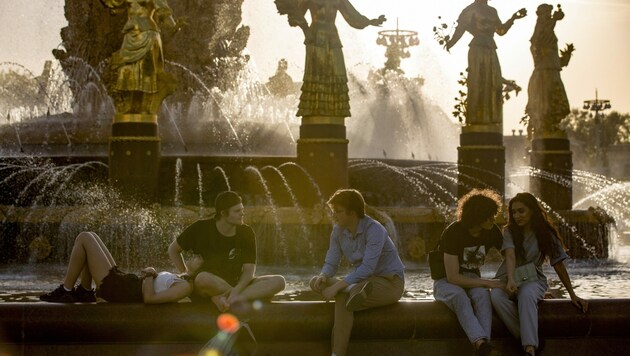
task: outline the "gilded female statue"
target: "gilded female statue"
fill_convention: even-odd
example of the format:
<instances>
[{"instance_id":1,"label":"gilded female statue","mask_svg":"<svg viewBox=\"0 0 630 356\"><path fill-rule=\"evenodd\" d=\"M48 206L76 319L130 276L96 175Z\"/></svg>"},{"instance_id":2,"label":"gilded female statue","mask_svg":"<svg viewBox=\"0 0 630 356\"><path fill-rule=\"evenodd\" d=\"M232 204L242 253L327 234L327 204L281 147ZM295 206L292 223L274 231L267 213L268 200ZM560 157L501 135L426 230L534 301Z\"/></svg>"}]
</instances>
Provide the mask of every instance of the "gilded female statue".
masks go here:
<instances>
[{"instance_id":1,"label":"gilded female statue","mask_svg":"<svg viewBox=\"0 0 630 356\"><path fill-rule=\"evenodd\" d=\"M128 19L122 31L124 35L123 42L120 50L114 53L111 58L110 67L116 74L109 86L119 114L156 114L163 98L172 92L174 83L172 76L164 72L164 60L162 52L162 44L158 22L166 27L175 30L179 29L179 24L174 21L171 10L166 0L100 0L103 5L110 9L112 15L127 10Z\"/></svg>"},{"instance_id":2,"label":"gilded female statue","mask_svg":"<svg viewBox=\"0 0 630 356\"><path fill-rule=\"evenodd\" d=\"M554 31L556 22L565 18L560 6L552 15L553 5L543 4L537 8L537 21L531 41L531 52L534 60L535 68L529 82L528 93L528 103L526 107L526 111L530 118L530 124L534 130L534 134L538 137L560 131L558 127L559 122L570 113L569 103L560 74L562 67L567 65L573 47L569 45L569 50L560 57L558 47L558 40Z\"/></svg>"},{"instance_id":3,"label":"gilded female statue","mask_svg":"<svg viewBox=\"0 0 630 356\"><path fill-rule=\"evenodd\" d=\"M503 98L502 93L504 81L502 77L501 68L496 52L496 45L493 37L495 33L504 36L512 26L515 20L526 16L526 10L522 9L513 14L509 20L503 24L498 16L496 9L488 5L486 0L475 0L474 3L465 8L461 13L457 21L457 26L452 38L446 44L447 50L454 46L466 31L473 35L473 40L469 43L468 64L466 125L479 124L486 125L502 123L502 114Z\"/></svg>"},{"instance_id":4,"label":"gilded female statue","mask_svg":"<svg viewBox=\"0 0 630 356\"><path fill-rule=\"evenodd\" d=\"M347 117L351 116L350 111L346 71L341 42L334 22L339 11L350 26L361 30L369 25L379 26L387 19L382 15L375 19L369 19L358 12L348 0L276 0L277 8L281 14L288 14L289 25L301 27L305 35L306 55L302 92L297 115L301 117L318 116ZM310 25L305 20L306 11L310 11L312 21Z\"/></svg>"}]
</instances>

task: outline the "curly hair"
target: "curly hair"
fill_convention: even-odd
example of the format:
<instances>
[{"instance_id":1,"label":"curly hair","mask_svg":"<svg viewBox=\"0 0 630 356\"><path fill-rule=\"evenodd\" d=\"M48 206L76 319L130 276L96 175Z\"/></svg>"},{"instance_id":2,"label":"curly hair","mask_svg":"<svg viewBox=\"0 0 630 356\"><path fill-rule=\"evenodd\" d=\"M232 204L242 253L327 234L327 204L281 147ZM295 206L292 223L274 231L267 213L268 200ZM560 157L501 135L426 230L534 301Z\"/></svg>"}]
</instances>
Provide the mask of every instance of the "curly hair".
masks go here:
<instances>
[{"instance_id":1,"label":"curly hair","mask_svg":"<svg viewBox=\"0 0 630 356\"><path fill-rule=\"evenodd\" d=\"M502 206L501 197L498 193L493 190L487 189L480 190L478 189L473 189L458 200L456 215L458 221L468 228L474 227L483 223L490 218L496 216Z\"/></svg>"},{"instance_id":2,"label":"curly hair","mask_svg":"<svg viewBox=\"0 0 630 356\"><path fill-rule=\"evenodd\" d=\"M506 226L514 240L515 246L515 251L518 256L524 256L525 252L523 246L524 235L523 230L514 220L512 208L514 203L519 202L526 206L531 212L531 216L530 225L535 234L543 260L551 257L554 253L554 243L553 239L557 239L564 248L563 240L556 228L550 220L538 201L531 193L524 192L516 194L509 202L508 207L508 218Z\"/></svg>"}]
</instances>

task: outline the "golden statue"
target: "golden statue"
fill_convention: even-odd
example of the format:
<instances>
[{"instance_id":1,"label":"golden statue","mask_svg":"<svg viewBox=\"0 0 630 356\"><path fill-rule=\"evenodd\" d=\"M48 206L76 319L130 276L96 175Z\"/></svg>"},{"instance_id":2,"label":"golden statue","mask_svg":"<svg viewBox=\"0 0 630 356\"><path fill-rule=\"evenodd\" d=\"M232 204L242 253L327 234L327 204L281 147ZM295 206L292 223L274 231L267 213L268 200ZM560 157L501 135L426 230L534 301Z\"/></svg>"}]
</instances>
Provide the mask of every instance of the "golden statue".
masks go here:
<instances>
[{"instance_id":1,"label":"golden statue","mask_svg":"<svg viewBox=\"0 0 630 356\"><path fill-rule=\"evenodd\" d=\"M552 13L553 5L543 4L537 8L537 21L531 41L531 52L534 60L535 68L529 82L528 93L528 100L526 111L530 118L530 132L532 128L536 137L564 135L558 127L559 122L570 113L569 103L560 74L562 67L568 65L573 46L569 45L567 50L562 52L562 57L559 56L558 41L554 31L556 22L564 18L564 14L558 4L558 10Z\"/></svg>"},{"instance_id":2,"label":"golden statue","mask_svg":"<svg viewBox=\"0 0 630 356\"><path fill-rule=\"evenodd\" d=\"M165 0L100 0L103 5L110 9L113 15L127 10L128 19L122 31L124 35L121 49L112 55L109 66L111 71L115 72L115 76L108 84L119 115L128 114L142 114L157 115L162 101L166 96L173 92L175 85L175 79L168 73L164 72L164 60L162 50L162 42L157 22L174 31L180 29L181 23L175 21L172 16L172 11Z\"/></svg>"},{"instance_id":3,"label":"golden statue","mask_svg":"<svg viewBox=\"0 0 630 356\"><path fill-rule=\"evenodd\" d=\"M291 26L299 26L304 31L306 50L304 76L298 112L296 116L307 117L351 117L350 110L346 71L341 42L335 24L337 13L341 13L350 26L361 30L369 25L379 26L387 19L382 15L376 19L369 19L358 12L348 0L275 0L279 13L288 15L288 21ZM310 25L305 20L306 11L310 11L312 21Z\"/></svg>"},{"instance_id":4,"label":"golden statue","mask_svg":"<svg viewBox=\"0 0 630 356\"><path fill-rule=\"evenodd\" d=\"M515 20L526 16L526 10L522 9L513 14L508 21L502 23L495 8L488 5L486 0L475 0L475 2L464 9L457 20L457 26L452 38L446 44L447 50L457 43L466 31L474 37L469 45L468 61L467 92L466 125L494 125L498 127L503 123L503 88L504 80L502 76L500 64L496 52L496 45L493 38L494 34L505 35L512 26Z\"/></svg>"}]
</instances>

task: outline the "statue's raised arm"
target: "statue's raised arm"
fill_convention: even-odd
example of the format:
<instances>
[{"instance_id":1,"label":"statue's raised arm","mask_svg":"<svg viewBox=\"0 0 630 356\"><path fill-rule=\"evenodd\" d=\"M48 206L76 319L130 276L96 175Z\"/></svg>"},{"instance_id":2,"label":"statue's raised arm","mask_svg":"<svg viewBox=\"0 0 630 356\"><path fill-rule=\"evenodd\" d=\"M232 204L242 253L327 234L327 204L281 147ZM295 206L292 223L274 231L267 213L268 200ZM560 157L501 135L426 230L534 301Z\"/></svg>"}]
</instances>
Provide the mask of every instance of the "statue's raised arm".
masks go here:
<instances>
[{"instance_id":1,"label":"statue's raised arm","mask_svg":"<svg viewBox=\"0 0 630 356\"><path fill-rule=\"evenodd\" d=\"M306 48L305 69L302 90L297 116L305 118L314 117L335 117L337 121L350 116L350 110L347 81L347 76L341 42L335 24L337 13L341 13L344 18L352 27L360 29L370 26L379 26L386 20L383 15L374 19L369 19L357 11L348 0L275 0L276 5L279 13L288 16L290 26L299 26L304 31ZM306 11L310 12L312 23L308 24L305 18Z\"/></svg>"},{"instance_id":2,"label":"statue's raised arm","mask_svg":"<svg viewBox=\"0 0 630 356\"><path fill-rule=\"evenodd\" d=\"M461 38L465 32L469 32L473 37L469 45L467 87L466 125L486 125L491 130L502 132L501 126L503 121L502 113L503 99L503 79L494 39L494 34L504 35L510 30L515 20L525 17L527 13L525 9L518 10L507 22L502 23L495 8L489 6L487 0L475 0L472 4L466 7L459 16L454 34L444 45L447 50L454 46Z\"/></svg>"}]
</instances>

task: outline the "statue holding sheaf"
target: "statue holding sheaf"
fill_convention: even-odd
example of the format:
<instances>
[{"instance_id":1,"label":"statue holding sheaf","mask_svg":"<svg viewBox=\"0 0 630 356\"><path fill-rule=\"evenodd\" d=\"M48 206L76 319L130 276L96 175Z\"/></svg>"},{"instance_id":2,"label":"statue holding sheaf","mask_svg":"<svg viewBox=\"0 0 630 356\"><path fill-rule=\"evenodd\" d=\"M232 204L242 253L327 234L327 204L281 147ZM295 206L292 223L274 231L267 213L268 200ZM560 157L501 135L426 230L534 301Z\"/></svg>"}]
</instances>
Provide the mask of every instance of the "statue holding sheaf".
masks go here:
<instances>
[{"instance_id":1,"label":"statue holding sheaf","mask_svg":"<svg viewBox=\"0 0 630 356\"><path fill-rule=\"evenodd\" d=\"M111 94L115 102L118 114L149 114L156 115L163 99L174 91L176 81L172 75L164 71L164 61L159 24L175 32L185 23L180 20L176 22L172 16L172 12L166 0L100 0L103 5L110 9L111 14L116 14L127 11L128 19L122 31L124 36L121 48L111 56L109 67L111 79L107 83Z\"/></svg>"}]
</instances>

